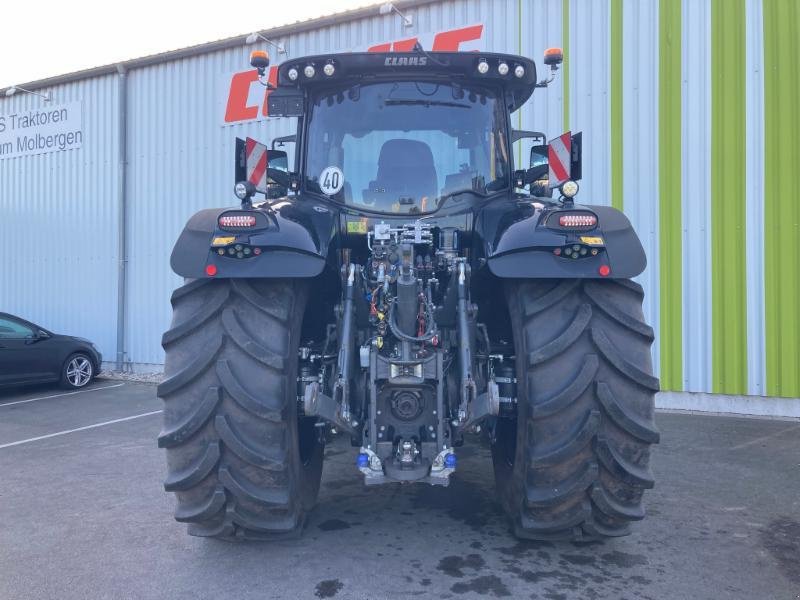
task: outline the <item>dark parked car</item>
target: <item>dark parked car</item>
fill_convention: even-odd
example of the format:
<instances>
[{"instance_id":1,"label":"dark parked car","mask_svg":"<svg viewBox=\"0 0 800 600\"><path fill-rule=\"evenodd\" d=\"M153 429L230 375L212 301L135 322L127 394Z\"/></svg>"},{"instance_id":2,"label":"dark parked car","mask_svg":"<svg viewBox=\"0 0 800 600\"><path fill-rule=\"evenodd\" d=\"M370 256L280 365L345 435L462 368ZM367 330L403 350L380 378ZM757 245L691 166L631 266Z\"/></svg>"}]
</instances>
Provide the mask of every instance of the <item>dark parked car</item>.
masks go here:
<instances>
[{"instance_id":1,"label":"dark parked car","mask_svg":"<svg viewBox=\"0 0 800 600\"><path fill-rule=\"evenodd\" d=\"M88 340L77 337L55 334L37 325L9 314L0 312L0 386L32 384L36 383L59 382L67 388L81 388L87 385L99 371L102 360L102 356L96 346Z\"/></svg>"}]
</instances>

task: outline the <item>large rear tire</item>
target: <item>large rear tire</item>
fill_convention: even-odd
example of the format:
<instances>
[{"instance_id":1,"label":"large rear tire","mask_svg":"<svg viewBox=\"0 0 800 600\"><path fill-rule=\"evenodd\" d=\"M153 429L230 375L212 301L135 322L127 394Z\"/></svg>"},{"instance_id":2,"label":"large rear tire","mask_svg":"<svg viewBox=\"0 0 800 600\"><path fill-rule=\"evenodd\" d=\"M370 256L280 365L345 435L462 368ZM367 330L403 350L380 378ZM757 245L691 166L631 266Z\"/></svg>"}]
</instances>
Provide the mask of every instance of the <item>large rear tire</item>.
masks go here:
<instances>
[{"instance_id":1,"label":"large rear tire","mask_svg":"<svg viewBox=\"0 0 800 600\"><path fill-rule=\"evenodd\" d=\"M517 537L541 540L562 539L584 541L629 534L629 522L643 519L642 493L655 485L649 467L650 446L660 440L654 421L654 396L660 385L653 375L650 351L654 332L644 321L642 309L643 291L639 285L628 280L532 280L508 282L506 292L515 339L518 388L517 419L499 419L493 457L498 490Z\"/></svg>"},{"instance_id":2,"label":"large rear tire","mask_svg":"<svg viewBox=\"0 0 800 600\"><path fill-rule=\"evenodd\" d=\"M188 282L172 294L173 321L161 342L166 352L165 379L157 390L164 403L164 427L158 439L159 447L165 448L168 470L164 488L177 496L176 520L189 523L189 534L233 540L283 538L299 534L319 491L324 446L314 419L298 419L296 396L298 346L306 296L305 284L292 280L221 280L203 279Z\"/></svg>"}]
</instances>

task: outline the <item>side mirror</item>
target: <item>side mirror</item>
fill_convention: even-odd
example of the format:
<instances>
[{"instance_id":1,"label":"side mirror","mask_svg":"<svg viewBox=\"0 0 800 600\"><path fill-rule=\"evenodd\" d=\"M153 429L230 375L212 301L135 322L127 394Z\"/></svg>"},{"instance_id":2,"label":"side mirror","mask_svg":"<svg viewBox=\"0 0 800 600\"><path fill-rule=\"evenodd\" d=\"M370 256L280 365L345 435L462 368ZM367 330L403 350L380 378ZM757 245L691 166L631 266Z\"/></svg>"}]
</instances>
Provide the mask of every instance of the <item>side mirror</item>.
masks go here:
<instances>
[{"instance_id":1,"label":"side mirror","mask_svg":"<svg viewBox=\"0 0 800 600\"><path fill-rule=\"evenodd\" d=\"M548 176L548 165L541 165L539 166L530 168L526 170L520 170L514 171L513 176L514 184L516 188L523 188L529 184L546 184Z\"/></svg>"},{"instance_id":2,"label":"side mirror","mask_svg":"<svg viewBox=\"0 0 800 600\"><path fill-rule=\"evenodd\" d=\"M288 192L288 157L287 152L280 150L267 150L268 167L267 188L265 194L268 199L273 199L285 196Z\"/></svg>"},{"instance_id":3,"label":"side mirror","mask_svg":"<svg viewBox=\"0 0 800 600\"><path fill-rule=\"evenodd\" d=\"M539 197L552 197L552 191L549 187L549 176L548 145L546 144L532 146L530 154L530 167L528 171L530 174L530 191L531 195Z\"/></svg>"},{"instance_id":4,"label":"side mirror","mask_svg":"<svg viewBox=\"0 0 800 600\"><path fill-rule=\"evenodd\" d=\"M36 330L32 335L28 337L26 343L29 344L34 344L40 341L50 338L50 335L46 332L42 330Z\"/></svg>"},{"instance_id":5,"label":"side mirror","mask_svg":"<svg viewBox=\"0 0 800 600\"><path fill-rule=\"evenodd\" d=\"M530 156L529 168L539 167L543 165L548 165L548 145L543 144L541 145L535 145L531 147Z\"/></svg>"},{"instance_id":6,"label":"side mirror","mask_svg":"<svg viewBox=\"0 0 800 600\"><path fill-rule=\"evenodd\" d=\"M272 149L274 150L267 150L267 159L269 167L272 168L282 170L288 173L288 156L286 151Z\"/></svg>"},{"instance_id":7,"label":"side mirror","mask_svg":"<svg viewBox=\"0 0 800 600\"><path fill-rule=\"evenodd\" d=\"M292 187L290 185L292 179L289 173L286 171L269 167L267 170L267 174L268 180L270 180L276 184L286 188Z\"/></svg>"}]
</instances>

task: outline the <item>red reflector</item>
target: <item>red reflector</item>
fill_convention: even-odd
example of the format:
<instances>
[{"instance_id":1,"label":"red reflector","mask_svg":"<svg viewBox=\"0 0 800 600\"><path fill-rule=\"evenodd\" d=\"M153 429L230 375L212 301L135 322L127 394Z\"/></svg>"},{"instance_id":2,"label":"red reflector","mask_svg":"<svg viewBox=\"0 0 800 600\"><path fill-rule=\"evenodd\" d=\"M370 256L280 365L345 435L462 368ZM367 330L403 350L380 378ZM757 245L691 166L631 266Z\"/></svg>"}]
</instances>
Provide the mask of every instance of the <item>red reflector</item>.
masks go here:
<instances>
[{"instance_id":1,"label":"red reflector","mask_svg":"<svg viewBox=\"0 0 800 600\"><path fill-rule=\"evenodd\" d=\"M219 225L222 227L251 227L256 225L256 217L253 215L228 215L219 217Z\"/></svg>"},{"instance_id":2,"label":"red reflector","mask_svg":"<svg viewBox=\"0 0 800 600\"><path fill-rule=\"evenodd\" d=\"M610 274L611 270L609 266L607 265L601 265L598 269L599 274L604 277L608 276Z\"/></svg>"},{"instance_id":3,"label":"red reflector","mask_svg":"<svg viewBox=\"0 0 800 600\"><path fill-rule=\"evenodd\" d=\"M563 227L587 227L596 225L597 221L596 216L588 214L568 214L559 216L559 225Z\"/></svg>"},{"instance_id":4,"label":"red reflector","mask_svg":"<svg viewBox=\"0 0 800 600\"><path fill-rule=\"evenodd\" d=\"M215 276L217 273L217 269L216 265L212 264L208 264L205 269L206 274L209 276Z\"/></svg>"}]
</instances>

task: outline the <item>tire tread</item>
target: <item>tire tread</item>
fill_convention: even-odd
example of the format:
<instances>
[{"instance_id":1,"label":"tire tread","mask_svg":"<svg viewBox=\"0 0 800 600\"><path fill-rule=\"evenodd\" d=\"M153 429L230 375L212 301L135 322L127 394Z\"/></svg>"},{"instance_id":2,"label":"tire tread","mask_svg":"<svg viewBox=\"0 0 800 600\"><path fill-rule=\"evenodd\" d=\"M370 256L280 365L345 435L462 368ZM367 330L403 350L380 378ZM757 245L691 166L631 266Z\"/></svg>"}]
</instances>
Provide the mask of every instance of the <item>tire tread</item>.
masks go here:
<instances>
[{"instance_id":1,"label":"tire tread","mask_svg":"<svg viewBox=\"0 0 800 600\"><path fill-rule=\"evenodd\" d=\"M171 298L174 311L172 324L161 340L166 352L165 379L157 389L165 404L164 425L157 442L167 453L167 476L163 487L177 497L176 520L187 523L189 534L232 541L283 538L299 535L317 493L323 452L318 448L309 471L299 463L294 418L287 396L294 388L293 376L302 310L305 304L305 284L290 280L199 280L189 281L174 291Z\"/></svg>"},{"instance_id":2,"label":"tire tread","mask_svg":"<svg viewBox=\"0 0 800 600\"><path fill-rule=\"evenodd\" d=\"M520 387L519 402L523 407L517 428L519 438L525 445L516 454L518 461L505 473L511 483L506 486L498 479L516 536L533 539L587 541L629 534L631 522L644 518L643 491L655 485L648 465L650 446L661 439L653 419L654 396L660 383L652 373L649 353L654 330L644 322L642 312L643 288L629 280L528 280L510 282L507 291L518 355L528 359L518 367L518 380L526 383Z\"/></svg>"}]
</instances>

